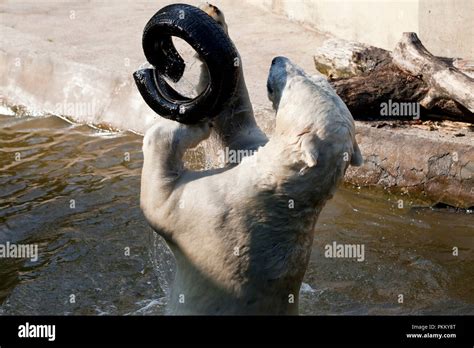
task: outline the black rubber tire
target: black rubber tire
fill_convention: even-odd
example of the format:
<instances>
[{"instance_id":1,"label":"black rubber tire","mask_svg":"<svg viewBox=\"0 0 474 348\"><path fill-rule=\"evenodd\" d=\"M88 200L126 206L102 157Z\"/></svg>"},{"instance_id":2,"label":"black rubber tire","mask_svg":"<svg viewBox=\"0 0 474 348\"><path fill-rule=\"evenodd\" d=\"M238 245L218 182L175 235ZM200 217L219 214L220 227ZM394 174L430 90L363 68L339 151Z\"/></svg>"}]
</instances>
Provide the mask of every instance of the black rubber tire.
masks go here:
<instances>
[{"instance_id":1,"label":"black rubber tire","mask_svg":"<svg viewBox=\"0 0 474 348\"><path fill-rule=\"evenodd\" d=\"M236 91L240 75L239 64L233 64L239 56L233 43L218 23L203 11L194 6L182 4L174 4L165 7L158 11L145 26L142 43L145 55L149 63L153 65L155 69L146 69L135 72L134 77L138 88L146 103L161 116L187 124L195 124L206 118L211 118L217 115ZM200 95L192 99L183 96L172 88L164 79L164 75L177 82L182 76L184 69L184 62L175 48L171 40L171 36L176 36L186 41L200 56L207 64L209 72L209 84Z\"/></svg>"}]
</instances>

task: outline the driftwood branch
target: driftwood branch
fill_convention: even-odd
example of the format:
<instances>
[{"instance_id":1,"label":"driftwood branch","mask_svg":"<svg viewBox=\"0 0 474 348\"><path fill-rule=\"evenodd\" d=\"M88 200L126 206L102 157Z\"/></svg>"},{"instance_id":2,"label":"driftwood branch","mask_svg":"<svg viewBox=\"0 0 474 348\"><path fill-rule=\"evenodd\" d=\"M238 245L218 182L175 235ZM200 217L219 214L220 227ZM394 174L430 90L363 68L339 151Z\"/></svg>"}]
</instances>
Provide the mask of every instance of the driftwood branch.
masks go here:
<instances>
[{"instance_id":1,"label":"driftwood branch","mask_svg":"<svg viewBox=\"0 0 474 348\"><path fill-rule=\"evenodd\" d=\"M449 65L444 61L433 56L423 45L415 33L404 33L402 38L397 45L393 53L393 61L397 66L415 76L420 76L423 81L429 86L429 90L420 102L422 106L428 109L435 105L435 102L440 99L453 99L468 109L469 111L474 112L474 79L466 75L461 72L451 64Z\"/></svg>"},{"instance_id":2,"label":"driftwood branch","mask_svg":"<svg viewBox=\"0 0 474 348\"><path fill-rule=\"evenodd\" d=\"M326 41L324 45L318 49L314 57L316 69L329 77L331 83L356 118L376 118L380 116L381 105L388 102L407 103L420 103L422 113L437 114L453 119L474 122L474 79L472 78L473 66L472 62L459 59L436 57L431 54L422 44L415 33L405 33L393 52L362 44L333 39Z\"/></svg>"}]
</instances>

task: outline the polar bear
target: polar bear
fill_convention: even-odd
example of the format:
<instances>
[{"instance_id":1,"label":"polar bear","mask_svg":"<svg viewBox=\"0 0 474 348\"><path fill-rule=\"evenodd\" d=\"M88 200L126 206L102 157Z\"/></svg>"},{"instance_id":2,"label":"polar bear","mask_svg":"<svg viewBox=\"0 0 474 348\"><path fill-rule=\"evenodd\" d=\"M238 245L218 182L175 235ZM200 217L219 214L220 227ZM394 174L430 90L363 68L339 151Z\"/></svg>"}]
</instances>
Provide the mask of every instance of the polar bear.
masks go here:
<instances>
[{"instance_id":1,"label":"polar bear","mask_svg":"<svg viewBox=\"0 0 474 348\"><path fill-rule=\"evenodd\" d=\"M361 165L362 157L355 139L355 125L350 112L323 76L311 77L285 57L276 57L272 61L267 83L268 95L276 111L276 128L269 140L255 148L262 140L259 132L242 131L241 123L236 124L225 118L232 117L235 105L211 122L205 121L195 125L186 125L160 118L145 134L143 144L144 160L141 183L141 207L148 222L166 241L176 258L177 270L168 306L171 313L187 315L231 315L298 314L298 293L309 261L316 221L324 205L333 195L349 164ZM203 171L185 170L183 159L184 152L208 138L211 132L227 135L222 144L241 149L251 148L257 150L237 165L230 164L222 168ZM253 124L251 119L243 124ZM256 133L257 140L251 140Z\"/></svg>"}]
</instances>

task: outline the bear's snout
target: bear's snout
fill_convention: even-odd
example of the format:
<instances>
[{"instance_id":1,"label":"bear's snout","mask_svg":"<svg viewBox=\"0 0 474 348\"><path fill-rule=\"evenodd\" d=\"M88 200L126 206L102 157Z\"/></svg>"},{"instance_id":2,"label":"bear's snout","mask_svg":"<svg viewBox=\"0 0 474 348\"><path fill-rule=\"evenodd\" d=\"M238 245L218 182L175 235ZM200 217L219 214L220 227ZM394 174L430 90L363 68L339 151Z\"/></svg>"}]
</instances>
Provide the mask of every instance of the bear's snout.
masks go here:
<instances>
[{"instance_id":1,"label":"bear's snout","mask_svg":"<svg viewBox=\"0 0 474 348\"><path fill-rule=\"evenodd\" d=\"M287 71L287 65L288 59L284 57L279 56L272 59L271 64L267 81L267 91L269 100L271 101L275 110L277 110L281 97L283 89L284 90L287 80L288 76Z\"/></svg>"}]
</instances>

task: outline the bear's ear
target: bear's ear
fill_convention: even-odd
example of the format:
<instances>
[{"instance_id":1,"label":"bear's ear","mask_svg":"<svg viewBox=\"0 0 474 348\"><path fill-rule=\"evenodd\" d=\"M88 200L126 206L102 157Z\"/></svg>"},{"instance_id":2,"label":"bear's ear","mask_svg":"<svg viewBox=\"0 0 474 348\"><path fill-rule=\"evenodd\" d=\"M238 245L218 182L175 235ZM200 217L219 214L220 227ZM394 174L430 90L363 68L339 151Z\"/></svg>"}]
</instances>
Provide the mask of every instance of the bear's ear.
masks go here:
<instances>
[{"instance_id":1,"label":"bear's ear","mask_svg":"<svg viewBox=\"0 0 474 348\"><path fill-rule=\"evenodd\" d=\"M355 139L354 138L353 147L353 152L350 163L353 166L361 166L363 163L363 158L361 152L357 143Z\"/></svg>"},{"instance_id":2,"label":"bear's ear","mask_svg":"<svg viewBox=\"0 0 474 348\"><path fill-rule=\"evenodd\" d=\"M307 134L305 134L302 139L300 149L301 147L301 160L306 163L306 167L309 168L316 166L319 154L318 151L317 147L316 142L311 139Z\"/></svg>"}]
</instances>

